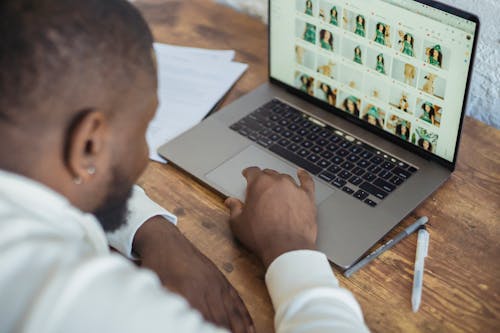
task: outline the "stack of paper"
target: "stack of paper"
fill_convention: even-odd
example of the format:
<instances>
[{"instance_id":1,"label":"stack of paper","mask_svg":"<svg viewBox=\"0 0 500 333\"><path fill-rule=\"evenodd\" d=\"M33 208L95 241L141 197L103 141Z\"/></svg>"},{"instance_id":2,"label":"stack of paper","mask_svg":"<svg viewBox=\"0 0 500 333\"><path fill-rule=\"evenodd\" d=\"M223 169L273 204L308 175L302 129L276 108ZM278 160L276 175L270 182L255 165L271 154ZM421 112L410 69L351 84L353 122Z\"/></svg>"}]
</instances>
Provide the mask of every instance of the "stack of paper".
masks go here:
<instances>
[{"instance_id":1,"label":"stack of paper","mask_svg":"<svg viewBox=\"0 0 500 333\"><path fill-rule=\"evenodd\" d=\"M150 159L165 163L165 159L159 156L156 151L160 146L199 123L215 106L244 72L247 68L247 64L232 62L235 52L231 50L227 51L197 49L156 43L154 46L158 64L158 87L159 107L156 115L150 124L147 133L147 139L150 151Z\"/></svg>"}]
</instances>

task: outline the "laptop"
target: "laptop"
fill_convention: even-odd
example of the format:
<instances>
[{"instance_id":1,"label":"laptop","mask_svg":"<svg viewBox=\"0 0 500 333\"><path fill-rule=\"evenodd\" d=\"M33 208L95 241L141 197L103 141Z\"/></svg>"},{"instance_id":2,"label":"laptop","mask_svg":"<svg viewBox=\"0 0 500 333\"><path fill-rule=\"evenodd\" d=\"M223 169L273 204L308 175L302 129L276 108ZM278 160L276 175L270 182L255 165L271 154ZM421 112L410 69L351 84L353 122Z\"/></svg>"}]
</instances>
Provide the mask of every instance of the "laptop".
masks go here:
<instances>
[{"instance_id":1,"label":"laptop","mask_svg":"<svg viewBox=\"0 0 500 333\"><path fill-rule=\"evenodd\" d=\"M269 81L211 116L197 126L159 148L159 154L224 195L237 197L244 200L246 183L240 171L249 166L274 169L296 178L296 171L299 166L314 176L318 211L318 248L328 256L329 260L341 268L348 268L447 180L455 167L479 25L477 16L433 1L393 0L271 0L269 4Z\"/></svg>"}]
</instances>

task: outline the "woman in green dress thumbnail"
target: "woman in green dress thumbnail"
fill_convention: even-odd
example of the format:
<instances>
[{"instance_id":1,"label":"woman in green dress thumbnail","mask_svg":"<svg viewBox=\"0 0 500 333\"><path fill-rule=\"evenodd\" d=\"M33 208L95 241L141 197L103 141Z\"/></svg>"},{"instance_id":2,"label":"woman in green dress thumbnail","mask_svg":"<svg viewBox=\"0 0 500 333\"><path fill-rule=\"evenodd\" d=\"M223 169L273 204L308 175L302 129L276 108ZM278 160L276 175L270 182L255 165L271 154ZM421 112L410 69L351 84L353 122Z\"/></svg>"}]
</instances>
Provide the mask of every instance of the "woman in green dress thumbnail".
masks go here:
<instances>
[{"instance_id":1,"label":"woman in green dress thumbnail","mask_svg":"<svg viewBox=\"0 0 500 333\"><path fill-rule=\"evenodd\" d=\"M306 3L305 14L312 16L313 16L313 4L311 0L306 0Z\"/></svg>"},{"instance_id":2,"label":"woman in green dress thumbnail","mask_svg":"<svg viewBox=\"0 0 500 333\"><path fill-rule=\"evenodd\" d=\"M385 45L385 39L386 29L386 25L380 22L376 24L376 35L374 41L382 45Z\"/></svg>"},{"instance_id":3,"label":"woman in green dress thumbnail","mask_svg":"<svg viewBox=\"0 0 500 333\"><path fill-rule=\"evenodd\" d=\"M333 36L331 32L323 29L323 30L320 31L320 43L322 48L329 51L333 51Z\"/></svg>"},{"instance_id":4,"label":"woman in green dress thumbnail","mask_svg":"<svg viewBox=\"0 0 500 333\"><path fill-rule=\"evenodd\" d=\"M365 24L365 20L364 16L360 15L357 15L356 18L356 25L355 34L359 35L360 36L365 37L366 33Z\"/></svg>"},{"instance_id":5,"label":"woman in green dress thumbnail","mask_svg":"<svg viewBox=\"0 0 500 333\"><path fill-rule=\"evenodd\" d=\"M442 55L441 46L438 44L434 46L434 47L427 51L426 57L427 59L427 63L441 68L442 66Z\"/></svg>"},{"instance_id":6,"label":"woman in green dress thumbnail","mask_svg":"<svg viewBox=\"0 0 500 333\"><path fill-rule=\"evenodd\" d=\"M319 87L320 89L323 93L323 100L327 102L329 104L333 106L335 106L336 102L336 91L332 90L332 88L328 85L324 83L320 83Z\"/></svg>"},{"instance_id":7,"label":"woman in green dress thumbnail","mask_svg":"<svg viewBox=\"0 0 500 333\"><path fill-rule=\"evenodd\" d=\"M381 119L380 114L378 110L375 106L371 106L368 111L363 117L363 120L367 121L370 124L382 129L383 127L383 123Z\"/></svg>"},{"instance_id":8,"label":"woman in green dress thumbnail","mask_svg":"<svg viewBox=\"0 0 500 333\"><path fill-rule=\"evenodd\" d=\"M345 99L343 103L343 110L359 118L360 113L359 109L360 105L360 103L359 99L354 96L350 96Z\"/></svg>"},{"instance_id":9,"label":"woman in green dress thumbnail","mask_svg":"<svg viewBox=\"0 0 500 333\"><path fill-rule=\"evenodd\" d=\"M420 139L418 141L418 146L419 146L427 151L432 152L433 150L433 145L432 145L430 137L427 134L423 133L420 135Z\"/></svg>"},{"instance_id":10,"label":"woman in green dress thumbnail","mask_svg":"<svg viewBox=\"0 0 500 333\"><path fill-rule=\"evenodd\" d=\"M386 74L385 70L384 59L382 52L381 54L377 55L377 59L376 66L375 70L380 73L382 74Z\"/></svg>"},{"instance_id":11,"label":"woman in green dress thumbnail","mask_svg":"<svg viewBox=\"0 0 500 333\"><path fill-rule=\"evenodd\" d=\"M359 64L362 64L362 52L360 46L356 46L354 50L354 56L353 61Z\"/></svg>"},{"instance_id":12,"label":"woman in green dress thumbnail","mask_svg":"<svg viewBox=\"0 0 500 333\"><path fill-rule=\"evenodd\" d=\"M404 140L408 141L410 137L410 129L408 125L407 121L403 120L396 126L396 135L403 139Z\"/></svg>"},{"instance_id":13,"label":"woman in green dress thumbnail","mask_svg":"<svg viewBox=\"0 0 500 333\"><path fill-rule=\"evenodd\" d=\"M330 11L330 24L337 26L338 26L338 12L336 6L333 6Z\"/></svg>"},{"instance_id":14,"label":"woman in green dress thumbnail","mask_svg":"<svg viewBox=\"0 0 500 333\"><path fill-rule=\"evenodd\" d=\"M414 56L414 40L413 36L409 33L405 33L407 34L404 34L403 40L402 42L400 41L402 45L401 48L401 52L409 56Z\"/></svg>"},{"instance_id":15,"label":"woman in green dress thumbnail","mask_svg":"<svg viewBox=\"0 0 500 333\"><path fill-rule=\"evenodd\" d=\"M311 43L315 44L316 40L316 26L310 23L306 23L305 31L303 37L304 40Z\"/></svg>"},{"instance_id":16,"label":"woman in green dress thumbnail","mask_svg":"<svg viewBox=\"0 0 500 333\"><path fill-rule=\"evenodd\" d=\"M433 104L429 102L426 102L422 104L423 115L419 118L433 125L435 125L435 108Z\"/></svg>"}]
</instances>

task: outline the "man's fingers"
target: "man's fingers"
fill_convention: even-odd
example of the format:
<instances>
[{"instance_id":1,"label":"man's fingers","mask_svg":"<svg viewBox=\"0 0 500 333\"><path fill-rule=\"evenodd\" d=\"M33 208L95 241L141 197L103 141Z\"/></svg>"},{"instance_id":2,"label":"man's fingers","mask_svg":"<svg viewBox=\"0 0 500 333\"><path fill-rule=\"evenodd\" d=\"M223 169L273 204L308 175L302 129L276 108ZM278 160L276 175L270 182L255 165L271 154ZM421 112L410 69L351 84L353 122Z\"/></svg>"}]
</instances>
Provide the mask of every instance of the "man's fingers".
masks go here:
<instances>
[{"instance_id":1,"label":"man's fingers","mask_svg":"<svg viewBox=\"0 0 500 333\"><path fill-rule=\"evenodd\" d=\"M225 291L226 295L222 298L226 312L229 318L231 327L231 332L236 333L247 333L252 332L253 327L253 323L243 302L239 295L234 288L230 287L230 290Z\"/></svg>"},{"instance_id":2,"label":"man's fingers","mask_svg":"<svg viewBox=\"0 0 500 333\"><path fill-rule=\"evenodd\" d=\"M275 170L271 169L267 169L267 168L262 171L264 173L272 176L279 175L279 173Z\"/></svg>"},{"instance_id":3,"label":"man's fingers","mask_svg":"<svg viewBox=\"0 0 500 333\"><path fill-rule=\"evenodd\" d=\"M248 184L252 183L258 176L261 172L262 172L260 168L255 166L253 166L247 168L242 171L243 176L246 178Z\"/></svg>"},{"instance_id":4,"label":"man's fingers","mask_svg":"<svg viewBox=\"0 0 500 333\"><path fill-rule=\"evenodd\" d=\"M239 199L232 197L230 197L225 200L224 204L229 208L230 212L230 218L233 220L237 218L242 212L243 208L243 204Z\"/></svg>"},{"instance_id":5,"label":"man's fingers","mask_svg":"<svg viewBox=\"0 0 500 333\"><path fill-rule=\"evenodd\" d=\"M300 186L309 194L311 198L314 198L315 191L315 187L313 179L310 175L309 173L302 169L298 169L297 174L298 177L300 181Z\"/></svg>"}]
</instances>

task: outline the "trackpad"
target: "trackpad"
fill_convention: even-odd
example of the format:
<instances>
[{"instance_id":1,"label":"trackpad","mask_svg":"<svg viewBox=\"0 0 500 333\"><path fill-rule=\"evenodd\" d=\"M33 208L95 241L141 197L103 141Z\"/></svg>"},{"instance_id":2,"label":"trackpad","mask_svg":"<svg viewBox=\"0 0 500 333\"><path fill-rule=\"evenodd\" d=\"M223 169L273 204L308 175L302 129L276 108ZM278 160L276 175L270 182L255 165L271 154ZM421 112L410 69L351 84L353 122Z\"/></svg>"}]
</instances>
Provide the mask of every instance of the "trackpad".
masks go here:
<instances>
[{"instance_id":1,"label":"trackpad","mask_svg":"<svg viewBox=\"0 0 500 333\"><path fill-rule=\"evenodd\" d=\"M248 147L207 174L206 178L217 185L224 190L224 193L230 196L236 197L243 201L245 200L246 180L241 173L245 168L252 166L257 166L263 169L267 168L291 175L299 185L299 181L296 175L297 167L293 166L270 154L254 146ZM319 182L315 182L315 196L317 205L330 196L334 190Z\"/></svg>"}]
</instances>

